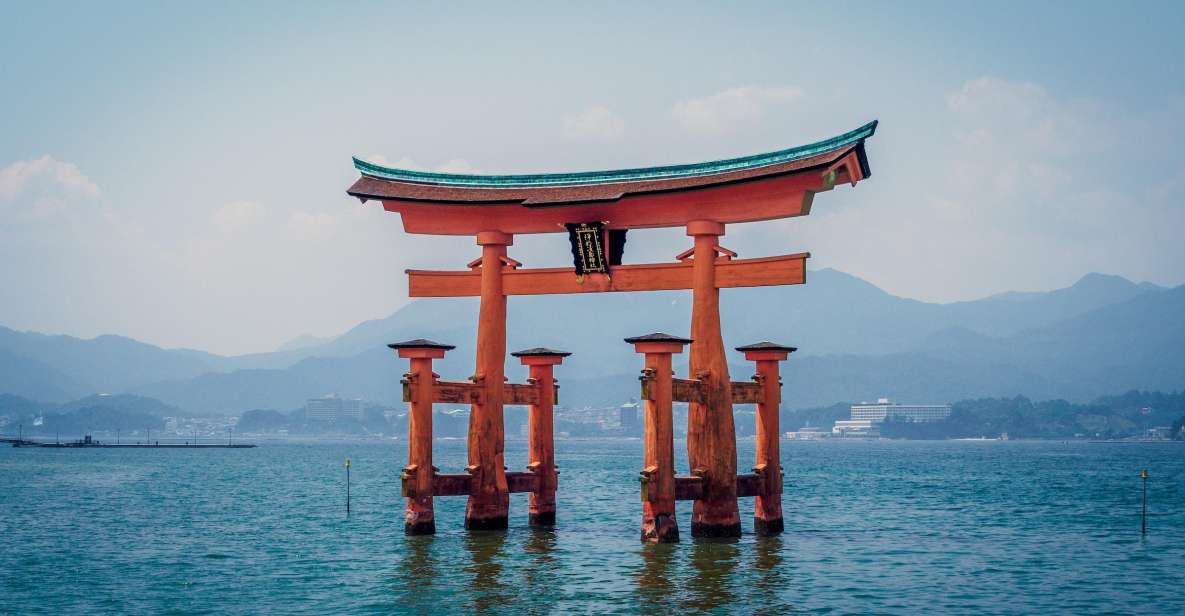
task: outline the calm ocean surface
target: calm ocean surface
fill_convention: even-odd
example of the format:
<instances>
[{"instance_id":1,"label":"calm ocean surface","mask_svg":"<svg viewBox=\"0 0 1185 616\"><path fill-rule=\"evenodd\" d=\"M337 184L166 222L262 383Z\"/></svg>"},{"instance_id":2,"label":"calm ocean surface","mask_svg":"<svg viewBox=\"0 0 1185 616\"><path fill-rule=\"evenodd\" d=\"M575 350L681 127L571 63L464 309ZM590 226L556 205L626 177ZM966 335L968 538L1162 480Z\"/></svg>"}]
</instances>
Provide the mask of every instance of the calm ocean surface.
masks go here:
<instances>
[{"instance_id":1,"label":"calm ocean surface","mask_svg":"<svg viewBox=\"0 0 1185 616\"><path fill-rule=\"evenodd\" d=\"M681 503L682 544L646 547L638 541L640 441L558 440L557 457L562 471L558 527L553 533L528 528L525 495L512 496L511 529L504 533L468 533L461 528L464 498L437 498L437 536L405 538L397 477L405 455L404 443L263 444L254 450L66 450L0 448L0 613L447 613L688 612L775 613L789 611L844 613L1185 613L1185 446L1169 444L1104 444L1045 442L792 442L784 443L786 532L781 538L700 541L689 538L689 505ZM436 441L437 466L455 473L465 464L463 441ZM1140 468L1151 469L1149 535L1140 539ZM519 469L526 463L525 441L508 442L509 467ZM346 517L343 460L352 458L352 513ZM741 499L746 534L751 532L752 500ZM752 460L752 441L740 443L742 461Z\"/></svg>"}]
</instances>

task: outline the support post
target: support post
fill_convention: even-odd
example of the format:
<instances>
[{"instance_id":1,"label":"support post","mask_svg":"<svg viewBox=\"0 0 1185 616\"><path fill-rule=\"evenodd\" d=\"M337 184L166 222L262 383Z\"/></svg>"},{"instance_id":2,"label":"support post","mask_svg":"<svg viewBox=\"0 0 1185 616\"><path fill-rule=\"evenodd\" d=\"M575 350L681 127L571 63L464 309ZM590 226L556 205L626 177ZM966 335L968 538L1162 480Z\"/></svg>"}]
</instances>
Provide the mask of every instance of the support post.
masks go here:
<instances>
[{"instance_id":1,"label":"support post","mask_svg":"<svg viewBox=\"0 0 1185 616\"><path fill-rule=\"evenodd\" d=\"M506 298L503 287L503 269L507 246L513 243L512 236L498 231L485 231L477 234L476 241L482 247L481 268L481 290L474 381L483 387L479 401L472 404L468 433L468 470L473 476L473 487L466 505L465 528L473 530L500 530L508 527L509 489L505 472L503 394L506 347Z\"/></svg>"},{"instance_id":2,"label":"support post","mask_svg":"<svg viewBox=\"0 0 1185 616\"><path fill-rule=\"evenodd\" d=\"M754 379L762 389L762 397L757 404L756 421L756 450L754 472L761 478L760 491L755 497L754 530L757 535L768 536L783 533L784 527L781 500L784 482L780 454L780 420L779 416L781 385L779 362L785 360L797 348L767 342L737 347L747 360L756 362L756 372Z\"/></svg>"},{"instance_id":3,"label":"support post","mask_svg":"<svg viewBox=\"0 0 1185 616\"><path fill-rule=\"evenodd\" d=\"M675 513L676 485L673 447L672 386L672 354L681 352L691 340L660 333L625 339L627 343L633 344L636 352L644 354L646 366L642 372L642 397L644 404L644 467L641 473L642 526L640 539L645 542L670 543L679 542L679 532Z\"/></svg>"},{"instance_id":4,"label":"support post","mask_svg":"<svg viewBox=\"0 0 1185 616\"><path fill-rule=\"evenodd\" d=\"M445 352L456 347L422 339L387 345L398 352L399 357L410 360L411 368L405 377L405 383L413 384L408 416L408 463L401 475L403 496L407 498L405 516L405 534L412 535L435 534L433 494L435 470L432 455L432 408L436 378L432 368L432 360L444 358Z\"/></svg>"},{"instance_id":5,"label":"support post","mask_svg":"<svg viewBox=\"0 0 1185 616\"><path fill-rule=\"evenodd\" d=\"M736 487L736 443L732 409L730 378L720 329L719 290L716 285L716 265L720 236L724 234L724 225L715 221L699 220L687 223L687 234L694 238L693 261L693 302L691 324L690 378L702 381L703 402L689 404L687 445L689 462L692 474L704 478L703 497L694 501L691 531L693 537L735 537L741 534Z\"/></svg>"},{"instance_id":6,"label":"support post","mask_svg":"<svg viewBox=\"0 0 1185 616\"><path fill-rule=\"evenodd\" d=\"M533 348L511 354L520 358L521 363L529 367L529 382L538 389L538 402L528 406L529 454L528 471L538 477L538 488L529 494L529 524L533 526L554 526L556 517L556 494L558 479L554 455L554 422L553 417L556 387L552 368L571 353L545 348Z\"/></svg>"}]
</instances>

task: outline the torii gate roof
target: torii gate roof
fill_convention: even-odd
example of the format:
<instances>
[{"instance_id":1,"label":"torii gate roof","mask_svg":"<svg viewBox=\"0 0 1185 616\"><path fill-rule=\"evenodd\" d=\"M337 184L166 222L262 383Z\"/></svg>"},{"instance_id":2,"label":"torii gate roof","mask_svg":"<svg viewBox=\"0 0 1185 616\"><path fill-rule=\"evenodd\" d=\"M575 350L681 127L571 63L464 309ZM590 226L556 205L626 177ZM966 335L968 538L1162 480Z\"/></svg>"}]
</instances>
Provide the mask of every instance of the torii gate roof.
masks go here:
<instances>
[{"instance_id":1,"label":"torii gate roof","mask_svg":"<svg viewBox=\"0 0 1185 616\"><path fill-rule=\"evenodd\" d=\"M564 222L608 221L610 228L681 226L692 220L705 219L724 223L771 219L808 214L813 193L829 190L837 183L855 183L871 175L863 142L875 133L876 120L852 131L816 143L768 153L701 163L593 172L513 175L479 175L436 173L390 168L353 158L355 167L362 175L347 192L362 200L381 200L388 211L401 213L407 232L438 234L470 234L491 230L513 233L560 232Z\"/></svg>"}]
</instances>

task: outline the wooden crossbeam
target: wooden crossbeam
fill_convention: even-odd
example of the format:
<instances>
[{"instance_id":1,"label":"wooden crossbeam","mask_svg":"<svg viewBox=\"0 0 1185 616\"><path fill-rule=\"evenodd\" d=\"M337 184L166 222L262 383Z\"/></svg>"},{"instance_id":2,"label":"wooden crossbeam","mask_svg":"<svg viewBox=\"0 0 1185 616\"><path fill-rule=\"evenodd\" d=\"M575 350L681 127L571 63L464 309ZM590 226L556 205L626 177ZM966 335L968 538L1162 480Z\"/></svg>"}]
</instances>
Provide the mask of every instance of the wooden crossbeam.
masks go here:
<instances>
[{"instance_id":1,"label":"wooden crossbeam","mask_svg":"<svg viewBox=\"0 0 1185 616\"><path fill-rule=\"evenodd\" d=\"M472 404L479 403L483 390L483 385L470 382L435 381L433 385L433 402L461 404ZM538 384L531 383L525 384L518 384L506 383L504 387L503 400L505 405L530 405L539 403L541 393ZM403 379L403 402L410 402L414 396L414 389L419 385L410 379ZM555 399L558 400L558 385L555 385Z\"/></svg>"},{"instance_id":2,"label":"wooden crossbeam","mask_svg":"<svg viewBox=\"0 0 1185 616\"><path fill-rule=\"evenodd\" d=\"M738 474L737 479L737 497L749 497L756 496L763 493L762 476L757 474Z\"/></svg>"},{"instance_id":3,"label":"wooden crossbeam","mask_svg":"<svg viewBox=\"0 0 1185 616\"><path fill-rule=\"evenodd\" d=\"M695 379L686 379L674 378L672 381L672 398L674 402L703 403L704 399L703 390L703 382Z\"/></svg>"},{"instance_id":4,"label":"wooden crossbeam","mask_svg":"<svg viewBox=\"0 0 1185 616\"><path fill-rule=\"evenodd\" d=\"M675 500L696 500L702 498L705 479L699 476L675 476ZM738 474L736 483L737 497L751 497L762 494L763 484L762 476L758 474Z\"/></svg>"},{"instance_id":5,"label":"wooden crossbeam","mask_svg":"<svg viewBox=\"0 0 1185 616\"><path fill-rule=\"evenodd\" d=\"M503 290L506 295L528 295L670 290L692 289L692 261L678 263L621 265L612 268L611 275L589 274L579 281L573 268L502 269ZM800 284L805 283L805 262L810 253L748 259L718 259L716 265L716 287L725 288ZM480 296L480 271L444 271L408 270L410 297L451 297Z\"/></svg>"},{"instance_id":6,"label":"wooden crossbeam","mask_svg":"<svg viewBox=\"0 0 1185 616\"><path fill-rule=\"evenodd\" d=\"M752 382L737 382L735 381L731 383L732 401L735 404L755 404L764 402L764 391L760 383Z\"/></svg>"},{"instance_id":7,"label":"wooden crossbeam","mask_svg":"<svg viewBox=\"0 0 1185 616\"><path fill-rule=\"evenodd\" d=\"M672 400L676 402L697 403L702 403L704 399L701 380L691 379L672 378ZM764 391L759 383L749 381L731 382L732 400L733 404L754 404L764 402ZM644 375L641 379L641 387L640 398L644 400L651 400L651 394L650 379Z\"/></svg>"},{"instance_id":8,"label":"wooden crossbeam","mask_svg":"<svg viewBox=\"0 0 1185 616\"><path fill-rule=\"evenodd\" d=\"M705 481L703 477L697 476L675 476L675 500L696 500L702 498Z\"/></svg>"},{"instance_id":9,"label":"wooden crossbeam","mask_svg":"<svg viewBox=\"0 0 1185 616\"><path fill-rule=\"evenodd\" d=\"M434 473L432 481L432 496L466 496L471 493L473 476L467 473ZM528 472L505 472L510 493L526 493L539 491L540 477L534 473ZM403 492L404 497L410 495L408 482L405 478Z\"/></svg>"}]
</instances>

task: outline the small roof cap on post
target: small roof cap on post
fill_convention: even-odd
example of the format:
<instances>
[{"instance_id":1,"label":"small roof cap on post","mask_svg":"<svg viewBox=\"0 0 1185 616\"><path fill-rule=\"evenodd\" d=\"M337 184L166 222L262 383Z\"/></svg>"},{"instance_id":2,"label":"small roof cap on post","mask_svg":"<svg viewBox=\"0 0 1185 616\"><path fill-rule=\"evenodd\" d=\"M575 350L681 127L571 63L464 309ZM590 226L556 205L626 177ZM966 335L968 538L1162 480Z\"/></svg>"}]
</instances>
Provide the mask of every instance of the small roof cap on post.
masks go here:
<instances>
[{"instance_id":1,"label":"small roof cap on post","mask_svg":"<svg viewBox=\"0 0 1185 616\"><path fill-rule=\"evenodd\" d=\"M570 352L563 351L542 347L535 347L511 353L512 356L518 357L523 365L530 366L545 366L561 364L564 357L571 356Z\"/></svg>"},{"instance_id":2,"label":"small roof cap on post","mask_svg":"<svg viewBox=\"0 0 1185 616\"><path fill-rule=\"evenodd\" d=\"M633 344L636 352L646 354L655 353L668 354L681 353L685 345L693 342L693 339L679 337L664 333L654 333L646 335L623 339L628 343Z\"/></svg>"},{"instance_id":3,"label":"small roof cap on post","mask_svg":"<svg viewBox=\"0 0 1185 616\"><path fill-rule=\"evenodd\" d=\"M665 342L685 344L693 343L693 339L679 337L664 333L659 332L635 337L627 338L623 339L626 343L635 344L643 342Z\"/></svg>"},{"instance_id":4,"label":"small roof cap on post","mask_svg":"<svg viewBox=\"0 0 1185 616\"><path fill-rule=\"evenodd\" d=\"M400 358L409 359L438 359L443 358L446 352L455 348L455 346L433 341L426 339L414 339L406 341L388 344L387 346L397 352Z\"/></svg>"},{"instance_id":5,"label":"small roof cap on post","mask_svg":"<svg viewBox=\"0 0 1185 616\"><path fill-rule=\"evenodd\" d=\"M793 347L767 341L736 347L736 350L741 352L756 351L783 351L788 353L792 353L798 350L797 347Z\"/></svg>"},{"instance_id":6,"label":"small roof cap on post","mask_svg":"<svg viewBox=\"0 0 1185 616\"><path fill-rule=\"evenodd\" d=\"M510 354L515 357L542 356L551 356L566 357L571 355L573 353L564 351L552 349L544 347L536 347L514 352Z\"/></svg>"},{"instance_id":7,"label":"small roof cap on post","mask_svg":"<svg viewBox=\"0 0 1185 616\"><path fill-rule=\"evenodd\" d=\"M432 349L452 350L456 348L454 345L450 345L422 338L393 343L387 345L389 348L398 350L403 349L419 348Z\"/></svg>"},{"instance_id":8,"label":"small roof cap on post","mask_svg":"<svg viewBox=\"0 0 1185 616\"><path fill-rule=\"evenodd\" d=\"M736 350L744 353L746 359L752 361L781 361L787 359L789 354L797 351L797 347L793 347L779 344L767 341L736 347Z\"/></svg>"}]
</instances>

